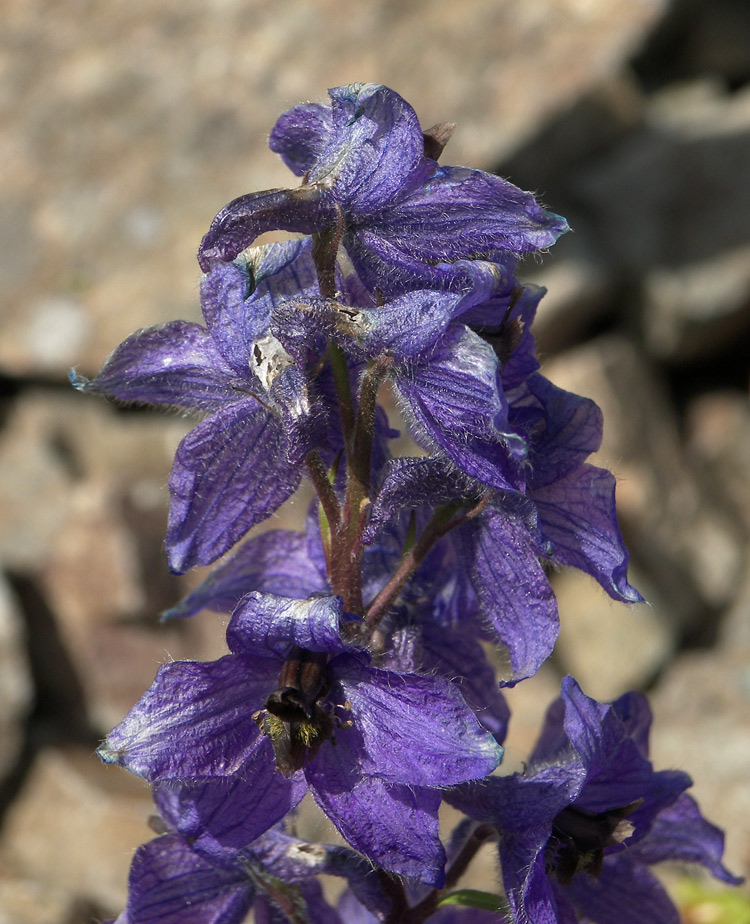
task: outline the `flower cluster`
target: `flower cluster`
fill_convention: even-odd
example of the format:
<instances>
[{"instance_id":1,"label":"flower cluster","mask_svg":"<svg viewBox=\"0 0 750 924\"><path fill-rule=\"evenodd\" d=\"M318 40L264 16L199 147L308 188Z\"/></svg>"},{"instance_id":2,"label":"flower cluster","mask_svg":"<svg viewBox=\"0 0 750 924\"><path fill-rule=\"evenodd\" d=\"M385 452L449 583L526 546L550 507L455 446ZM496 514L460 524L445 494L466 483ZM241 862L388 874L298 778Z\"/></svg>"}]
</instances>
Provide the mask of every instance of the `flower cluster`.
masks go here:
<instances>
[{"instance_id":1,"label":"flower cluster","mask_svg":"<svg viewBox=\"0 0 750 924\"><path fill-rule=\"evenodd\" d=\"M690 781L683 773L654 773L647 756L648 708L636 694L605 707L586 698L568 678L524 775L496 776L510 714L487 653L489 641L504 652L503 686L527 679L549 658L558 633L557 605L547 576L550 567L571 566L589 573L614 600L637 602L615 513L613 476L586 461L601 443L601 415L594 402L561 390L540 374L531 327L543 290L518 283L518 258L548 248L568 226L527 193L486 172L437 163L452 126L422 129L412 108L388 87L356 84L330 91L330 105L302 104L281 115L269 143L302 183L239 197L219 212L200 245L202 324L177 321L136 332L114 351L93 381L73 374L75 387L127 401L174 406L202 416L177 450L171 476L166 551L174 573L221 561L198 588L166 615L185 619L204 609L229 614L226 655L213 663L185 661L162 665L151 687L100 747L100 755L151 782L164 830L133 859L128 904L117 924L239 924L252 907L257 922L444 922L493 921L636 924L647 906L654 921L673 921L676 913L646 867L665 857L697 861L725 880L721 837L684 793ZM483 908L439 904L485 839L497 840L505 894ZM308 791L350 846L331 847L300 842L285 826ZM245 538L293 494L305 476L317 493L304 531L272 530ZM420 454L393 457L389 422L377 399L388 382ZM444 798L467 815L445 845L439 836L438 810ZM325 901L315 876L342 876L348 885L336 909ZM258 235L279 229L297 233L293 241L253 246Z\"/></svg>"}]
</instances>

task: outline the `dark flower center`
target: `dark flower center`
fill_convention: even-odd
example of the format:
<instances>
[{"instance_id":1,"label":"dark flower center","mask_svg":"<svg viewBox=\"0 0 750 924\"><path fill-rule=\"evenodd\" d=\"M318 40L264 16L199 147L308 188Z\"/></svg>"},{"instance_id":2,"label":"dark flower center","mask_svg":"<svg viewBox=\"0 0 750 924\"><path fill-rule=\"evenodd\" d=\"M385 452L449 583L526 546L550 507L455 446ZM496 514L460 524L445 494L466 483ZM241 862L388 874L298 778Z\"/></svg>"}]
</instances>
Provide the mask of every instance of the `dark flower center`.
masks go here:
<instances>
[{"instance_id":1,"label":"dark flower center","mask_svg":"<svg viewBox=\"0 0 750 924\"><path fill-rule=\"evenodd\" d=\"M605 848L623 843L633 832L635 826L625 818L641 804L641 800L625 806L611 809L601 813L594 813L575 806L568 806L555 817L551 835L544 850L548 874L555 876L562 885L569 885L576 873L584 872L597 879L601 871Z\"/></svg>"},{"instance_id":2,"label":"dark flower center","mask_svg":"<svg viewBox=\"0 0 750 924\"><path fill-rule=\"evenodd\" d=\"M295 645L281 668L279 679L279 688L267 697L264 708L252 716L265 736L270 737L278 769L287 777L303 767L306 761L314 757L323 742L332 738L336 722L324 702L331 685L327 667L328 654L308 651Z\"/></svg>"}]
</instances>

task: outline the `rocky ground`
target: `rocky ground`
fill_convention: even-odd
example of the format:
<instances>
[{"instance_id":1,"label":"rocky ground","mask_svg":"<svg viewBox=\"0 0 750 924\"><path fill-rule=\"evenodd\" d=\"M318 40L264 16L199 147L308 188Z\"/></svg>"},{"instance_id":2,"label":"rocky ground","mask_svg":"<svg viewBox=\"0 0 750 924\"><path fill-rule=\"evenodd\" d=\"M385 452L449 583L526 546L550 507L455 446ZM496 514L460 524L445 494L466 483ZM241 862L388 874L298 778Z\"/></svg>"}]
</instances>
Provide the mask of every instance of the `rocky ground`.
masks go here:
<instances>
[{"instance_id":1,"label":"rocky ground","mask_svg":"<svg viewBox=\"0 0 750 924\"><path fill-rule=\"evenodd\" d=\"M551 666L512 693L517 716L507 756L518 764L563 673L573 672L590 695L609 699L632 687L648 690L655 708L654 756L658 765L688 769L705 812L728 830L728 859L735 871L750 874L750 266L750 11L743 0L379 0L343 5L335 0L164 0L158 3L4 0L0 63L0 178L0 924L81 924L113 915L123 903L131 849L147 838L148 793L135 779L97 763L95 744L141 694L165 658L214 657L222 650L221 624L209 614L188 624L159 626L156 617L199 579L169 576L162 549L170 457L189 424L178 417L116 408L73 392L66 383L69 367L93 375L111 348L136 328L177 317L198 318L196 245L218 207L242 192L286 184L285 168L266 148L267 133L280 111L303 99L322 99L327 87L359 80L387 83L413 102L425 125L452 119L459 125L443 159L496 171L535 191L575 228L526 278L548 286L537 324L546 373L556 384L595 398L605 411L606 433L599 460L617 473L619 510L633 560L632 578L650 602L633 610L613 604L591 582L568 572L555 577L564 628ZM305 510L302 496L287 516Z\"/></svg>"}]
</instances>

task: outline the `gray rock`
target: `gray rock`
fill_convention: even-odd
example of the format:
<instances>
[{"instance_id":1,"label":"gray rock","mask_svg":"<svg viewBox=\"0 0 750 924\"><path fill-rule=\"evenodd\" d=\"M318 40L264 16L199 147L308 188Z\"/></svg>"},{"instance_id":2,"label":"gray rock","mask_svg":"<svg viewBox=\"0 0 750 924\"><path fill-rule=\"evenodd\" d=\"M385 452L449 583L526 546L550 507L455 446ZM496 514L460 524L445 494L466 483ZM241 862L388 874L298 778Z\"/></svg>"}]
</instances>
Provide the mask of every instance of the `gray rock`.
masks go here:
<instances>
[{"instance_id":1,"label":"gray rock","mask_svg":"<svg viewBox=\"0 0 750 924\"><path fill-rule=\"evenodd\" d=\"M591 214L594 228L615 271L632 285L644 277L640 322L647 347L654 355L681 361L706 356L731 343L750 323L750 254L745 216L750 209L750 91L727 96L713 84L701 83L662 92L648 107L646 127L598 164L590 164L569 179L569 187Z\"/></svg>"}]
</instances>

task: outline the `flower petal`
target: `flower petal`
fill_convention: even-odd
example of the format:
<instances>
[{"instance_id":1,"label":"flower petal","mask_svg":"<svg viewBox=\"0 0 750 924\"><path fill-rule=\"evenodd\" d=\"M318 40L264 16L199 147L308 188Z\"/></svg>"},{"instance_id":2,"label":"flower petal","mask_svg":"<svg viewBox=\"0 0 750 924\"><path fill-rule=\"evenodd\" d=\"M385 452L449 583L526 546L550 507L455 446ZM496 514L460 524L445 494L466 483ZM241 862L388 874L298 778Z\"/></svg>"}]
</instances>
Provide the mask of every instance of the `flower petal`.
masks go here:
<instances>
[{"instance_id":1,"label":"flower petal","mask_svg":"<svg viewBox=\"0 0 750 924\"><path fill-rule=\"evenodd\" d=\"M434 623L425 623L422 628L422 669L430 673L434 672L451 679L459 688L463 697L472 708L483 726L488 729L499 744L505 740L510 714L508 706L497 685L494 668L489 663L481 645L465 622L455 626L445 626Z\"/></svg>"},{"instance_id":2,"label":"flower petal","mask_svg":"<svg viewBox=\"0 0 750 924\"><path fill-rule=\"evenodd\" d=\"M508 648L514 681L518 681L535 673L551 653L559 631L559 622L555 597L548 580L537 558L538 548L527 526L518 515L496 508L461 528L471 580L484 614L491 622L500 640Z\"/></svg>"},{"instance_id":3,"label":"flower petal","mask_svg":"<svg viewBox=\"0 0 750 924\"><path fill-rule=\"evenodd\" d=\"M335 206L329 191L321 186L310 185L292 189L272 189L244 195L233 200L217 214L201 243L198 254L198 260L202 270L207 273L215 261L226 262L231 261L250 245L263 232L271 230L283 230L310 234L334 224L336 220Z\"/></svg>"},{"instance_id":4,"label":"flower petal","mask_svg":"<svg viewBox=\"0 0 750 924\"><path fill-rule=\"evenodd\" d=\"M684 792L674 803L661 811L656 818L648 835L631 849L642 862L650 864L663 861L679 861L685 863L700 863L710 871L713 876L730 885L740 885L745 879L732 875L721 862L724 850L725 837L722 831L703 817L695 800Z\"/></svg>"},{"instance_id":5,"label":"flower petal","mask_svg":"<svg viewBox=\"0 0 750 924\"><path fill-rule=\"evenodd\" d=\"M331 667L351 707L353 720L367 753L369 773L390 782L423 786L440 787L486 776L496 768L502 758L502 747L481 727L456 685L440 677L401 673L368 667L359 657L343 655L336 658Z\"/></svg>"},{"instance_id":6,"label":"flower petal","mask_svg":"<svg viewBox=\"0 0 750 924\"><path fill-rule=\"evenodd\" d=\"M399 457L388 460L382 473L380 487L370 508L370 518L363 536L364 543L374 542L385 525L404 509L417 509L423 506L436 507L463 498L473 498L478 500L480 490L477 484L456 470L454 465L443 456L425 457Z\"/></svg>"},{"instance_id":7,"label":"flower petal","mask_svg":"<svg viewBox=\"0 0 750 924\"><path fill-rule=\"evenodd\" d=\"M229 776L240 768L263 740L251 717L254 710L260 707L277 679L279 664L268 659L230 655L212 663L180 661L163 665L158 670L155 681L121 723L112 730L97 752L105 762L119 764L147 781L201 779Z\"/></svg>"},{"instance_id":8,"label":"flower petal","mask_svg":"<svg viewBox=\"0 0 750 924\"><path fill-rule=\"evenodd\" d=\"M269 145L272 151L280 155L288 168L298 176L302 176L313 168L328 144L333 130L332 110L330 106L312 103L303 103L288 110L278 119L270 134Z\"/></svg>"},{"instance_id":9,"label":"flower petal","mask_svg":"<svg viewBox=\"0 0 750 924\"><path fill-rule=\"evenodd\" d=\"M300 480L300 471L286 462L284 434L278 419L250 398L221 410L203 422L184 438L177 451L170 479L171 504L166 542L170 568L180 574L196 564L210 564L223 554L253 526L270 516L296 489Z\"/></svg>"},{"instance_id":10,"label":"flower petal","mask_svg":"<svg viewBox=\"0 0 750 924\"><path fill-rule=\"evenodd\" d=\"M456 166L441 166L428 180L379 216L375 227L382 236L399 240L411 254L424 261L453 260L475 258L479 255L491 260L506 253L518 254L550 247L569 227L563 218L540 207L532 194L523 191L506 180L480 170Z\"/></svg>"},{"instance_id":11,"label":"flower petal","mask_svg":"<svg viewBox=\"0 0 750 924\"><path fill-rule=\"evenodd\" d=\"M325 184L331 188L338 203L351 219L365 218L386 207L410 190L423 175L429 175L436 165L424 157L424 141L418 119L412 107L394 91L381 85L357 83L328 90L332 103L333 129L329 135L328 144L310 171L308 182Z\"/></svg>"},{"instance_id":12,"label":"flower petal","mask_svg":"<svg viewBox=\"0 0 750 924\"><path fill-rule=\"evenodd\" d=\"M205 320L218 349L227 363L242 377L249 378L253 344L266 333L270 322L271 303L268 298L253 298L250 294L252 282L246 269L234 263L218 263L213 265L201 279L201 304Z\"/></svg>"},{"instance_id":13,"label":"flower petal","mask_svg":"<svg viewBox=\"0 0 750 924\"><path fill-rule=\"evenodd\" d=\"M237 772L224 778L186 784L173 782L157 783L154 788L154 797L162 818L190 842L199 853L216 862L224 862L231 850L243 848L268 831L299 803L307 791L307 784L300 773L288 780L276 771L270 739L262 738L248 760Z\"/></svg>"},{"instance_id":14,"label":"flower petal","mask_svg":"<svg viewBox=\"0 0 750 924\"><path fill-rule=\"evenodd\" d=\"M282 594L287 597L304 598L326 589L327 583L317 567L308 557L306 538L304 534L286 530L270 530L244 542L239 550L216 567L200 585L177 605L164 613L162 618L189 617L205 609L230 614L243 596L253 591L274 594Z\"/></svg>"},{"instance_id":15,"label":"flower petal","mask_svg":"<svg viewBox=\"0 0 750 924\"><path fill-rule=\"evenodd\" d=\"M140 330L129 337L113 351L96 377L90 381L72 371L71 382L78 390L111 396L122 400L208 410L216 409L238 400L238 393L231 387L237 375L221 356L211 335L200 325L183 321L174 321L165 324Z\"/></svg>"},{"instance_id":16,"label":"flower petal","mask_svg":"<svg viewBox=\"0 0 750 924\"><path fill-rule=\"evenodd\" d=\"M182 838L176 835L164 835L138 848L131 864L127 907L115 924L241 924L251 906L255 890L251 879L240 869L222 869L211 864L191 850Z\"/></svg>"},{"instance_id":17,"label":"flower petal","mask_svg":"<svg viewBox=\"0 0 750 924\"><path fill-rule=\"evenodd\" d=\"M601 872L596 878L588 875L575 875L567 891L579 914L600 924L679 924L681 917L662 885L650 871L644 866L631 862L629 851L606 858Z\"/></svg>"},{"instance_id":18,"label":"flower petal","mask_svg":"<svg viewBox=\"0 0 750 924\"><path fill-rule=\"evenodd\" d=\"M497 359L491 347L476 334L459 324L454 324L428 361L399 371L396 380L398 390L408 404L408 410L420 437L439 448L460 470L490 486L501 489L515 489L522 486L517 459L525 454L525 446L519 438L507 431L507 404L502 393Z\"/></svg>"},{"instance_id":19,"label":"flower petal","mask_svg":"<svg viewBox=\"0 0 750 924\"><path fill-rule=\"evenodd\" d=\"M324 746L304 771L315 799L344 837L353 847L387 870L416 879L439 888L444 882L445 853L439 839L438 812L440 793L417 786L398 786L361 774L356 753L342 742L338 742L336 747Z\"/></svg>"},{"instance_id":20,"label":"flower petal","mask_svg":"<svg viewBox=\"0 0 750 924\"><path fill-rule=\"evenodd\" d=\"M297 645L309 651L324 652L342 652L350 647L341 639L340 622L344 616L341 598L329 595L303 600L257 592L253 592L243 598L234 613L227 630L227 643L232 651L253 653L263 656L266 651L284 658L292 645Z\"/></svg>"},{"instance_id":21,"label":"flower petal","mask_svg":"<svg viewBox=\"0 0 750 924\"><path fill-rule=\"evenodd\" d=\"M643 602L642 595L627 581L628 556L618 524L615 503L615 478L611 473L586 463L568 473L557 481L531 490L530 494L538 511L542 532L553 544L553 560L559 564L574 566L594 577L612 598L630 603Z\"/></svg>"}]
</instances>

